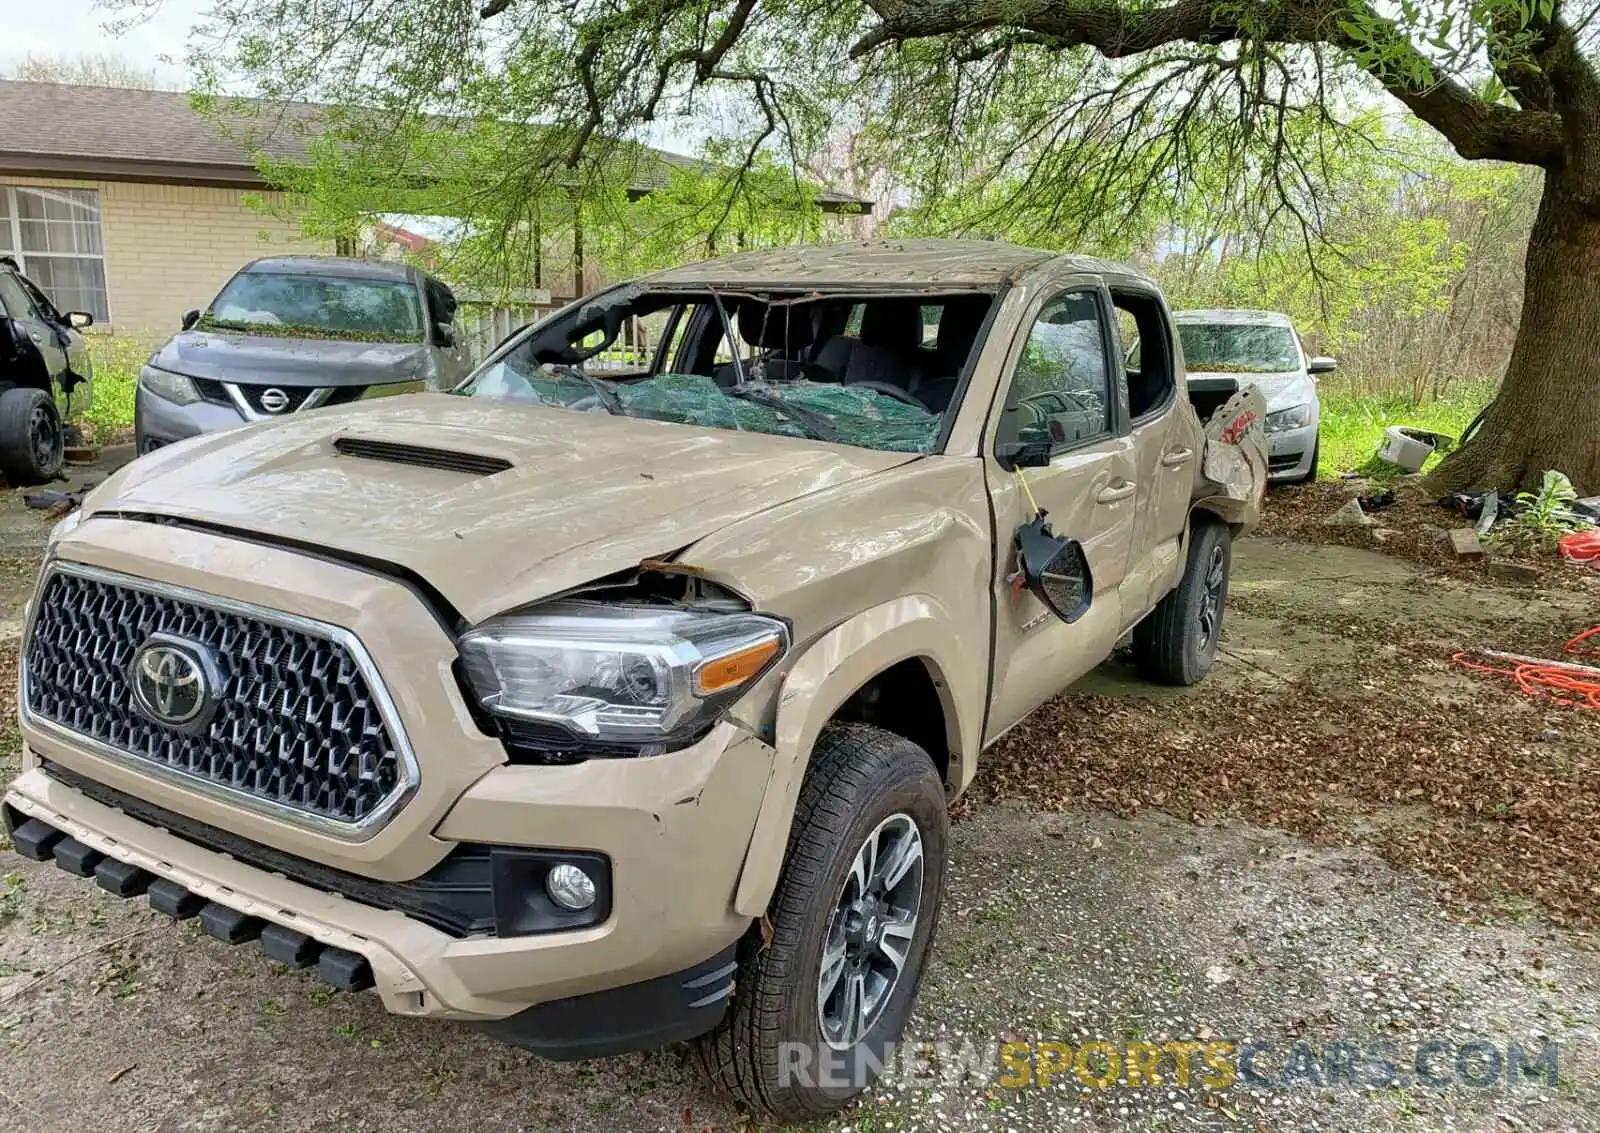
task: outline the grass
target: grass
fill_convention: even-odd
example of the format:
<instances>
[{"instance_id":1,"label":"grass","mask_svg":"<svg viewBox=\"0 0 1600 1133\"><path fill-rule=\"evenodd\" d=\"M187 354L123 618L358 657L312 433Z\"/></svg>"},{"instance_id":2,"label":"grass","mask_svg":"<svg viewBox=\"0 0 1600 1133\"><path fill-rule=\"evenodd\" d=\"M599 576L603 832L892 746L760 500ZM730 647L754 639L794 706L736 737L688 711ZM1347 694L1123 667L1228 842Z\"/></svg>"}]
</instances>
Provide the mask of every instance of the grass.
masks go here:
<instances>
[{"instance_id":1,"label":"grass","mask_svg":"<svg viewBox=\"0 0 1600 1133\"><path fill-rule=\"evenodd\" d=\"M133 423L135 391L140 368L151 353L152 343L145 337L90 333L86 337L95 375L93 401L81 420L93 426L96 438L104 442L112 434L131 427Z\"/></svg>"},{"instance_id":2,"label":"grass","mask_svg":"<svg viewBox=\"0 0 1600 1133\"><path fill-rule=\"evenodd\" d=\"M1414 403L1408 393L1383 394L1353 393L1330 380L1321 386L1321 443L1319 475L1333 478L1346 471L1368 469L1389 425L1404 425L1438 432L1458 439L1492 396L1498 384L1496 379L1463 380L1449 386L1443 398ZM1436 453L1424 468L1440 459Z\"/></svg>"}]
</instances>

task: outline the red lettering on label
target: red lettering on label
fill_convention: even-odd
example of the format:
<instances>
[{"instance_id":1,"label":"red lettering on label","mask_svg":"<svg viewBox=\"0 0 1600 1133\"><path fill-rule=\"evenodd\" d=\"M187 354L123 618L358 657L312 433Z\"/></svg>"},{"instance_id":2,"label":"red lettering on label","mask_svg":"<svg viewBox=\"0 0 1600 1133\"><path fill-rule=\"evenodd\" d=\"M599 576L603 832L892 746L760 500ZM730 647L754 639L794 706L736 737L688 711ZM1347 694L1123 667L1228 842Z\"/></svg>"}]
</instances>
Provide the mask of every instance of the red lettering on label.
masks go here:
<instances>
[{"instance_id":1,"label":"red lettering on label","mask_svg":"<svg viewBox=\"0 0 1600 1133\"><path fill-rule=\"evenodd\" d=\"M1218 440L1226 444L1236 444L1252 424L1258 419L1255 411L1246 411L1228 425L1221 433Z\"/></svg>"}]
</instances>

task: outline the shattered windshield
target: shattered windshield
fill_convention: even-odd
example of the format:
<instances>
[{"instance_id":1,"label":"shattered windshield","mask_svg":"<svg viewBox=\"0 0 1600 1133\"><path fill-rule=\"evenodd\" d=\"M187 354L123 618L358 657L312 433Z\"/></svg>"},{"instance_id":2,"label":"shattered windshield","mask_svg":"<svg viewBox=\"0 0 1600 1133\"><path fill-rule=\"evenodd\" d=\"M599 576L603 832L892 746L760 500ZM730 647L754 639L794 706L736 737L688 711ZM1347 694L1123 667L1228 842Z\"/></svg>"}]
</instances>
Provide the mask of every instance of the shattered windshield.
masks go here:
<instances>
[{"instance_id":1,"label":"shattered windshield","mask_svg":"<svg viewBox=\"0 0 1600 1133\"><path fill-rule=\"evenodd\" d=\"M408 282L361 278L256 272L243 272L235 276L219 294L199 324L206 329L290 337L332 338L360 341L421 342L424 334L418 290Z\"/></svg>"},{"instance_id":2,"label":"shattered windshield","mask_svg":"<svg viewBox=\"0 0 1600 1133\"><path fill-rule=\"evenodd\" d=\"M1246 324L1194 324L1179 324L1178 328L1188 371L1195 372L1279 373L1298 369L1301 362L1291 328L1282 325Z\"/></svg>"},{"instance_id":3,"label":"shattered windshield","mask_svg":"<svg viewBox=\"0 0 1600 1133\"><path fill-rule=\"evenodd\" d=\"M602 299L540 325L477 371L456 393L466 396L716 428L813 439L889 451L935 452L966 360L974 350L992 295L831 297L814 293L794 298L769 295L633 295L609 305Z\"/></svg>"}]
</instances>

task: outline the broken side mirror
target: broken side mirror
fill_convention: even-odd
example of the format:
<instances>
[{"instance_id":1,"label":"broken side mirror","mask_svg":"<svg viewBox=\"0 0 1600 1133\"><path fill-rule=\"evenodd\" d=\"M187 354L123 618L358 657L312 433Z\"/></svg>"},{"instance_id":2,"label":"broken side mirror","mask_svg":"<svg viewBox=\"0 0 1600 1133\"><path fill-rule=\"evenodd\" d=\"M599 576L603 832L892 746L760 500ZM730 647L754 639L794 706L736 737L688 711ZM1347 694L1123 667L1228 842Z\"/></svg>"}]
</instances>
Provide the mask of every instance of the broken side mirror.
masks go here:
<instances>
[{"instance_id":1,"label":"broken side mirror","mask_svg":"<svg viewBox=\"0 0 1600 1133\"><path fill-rule=\"evenodd\" d=\"M452 324L448 322L435 322L436 341L440 347L450 347L454 345L455 337Z\"/></svg>"},{"instance_id":2,"label":"broken side mirror","mask_svg":"<svg viewBox=\"0 0 1600 1133\"><path fill-rule=\"evenodd\" d=\"M1004 444L1000 446L997 454L1003 465L1009 469L1049 466L1052 450L1052 444L1048 442L1024 442L1018 441Z\"/></svg>"},{"instance_id":3,"label":"broken side mirror","mask_svg":"<svg viewBox=\"0 0 1600 1133\"><path fill-rule=\"evenodd\" d=\"M1078 541L1055 536L1042 512L1035 519L1017 528L1016 541L1019 568L1024 586L1059 619L1070 624L1080 619L1091 606L1093 590L1092 576L1085 553Z\"/></svg>"},{"instance_id":4,"label":"broken side mirror","mask_svg":"<svg viewBox=\"0 0 1600 1133\"><path fill-rule=\"evenodd\" d=\"M187 331L193 328L199 322L202 313L197 309L192 309L183 313L181 317L181 330Z\"/></svg>"},{"instance_id":5,"label":"broken side mirror","mask_svg":"<svg viewBox=\"0 0 1600 1133\"><path fill-rule=\"evenodd\" d=\"M66 314L65 319L72 328L81 330L93 325L94 320L92 314L79 311L74 311Z\"/></svg>"},{"instance_id":6,"label":"broken side mirror","mask_svg":"<svg viewBox=\"0 0 1600 1133\"><path fill-rule=\"evenodd\" d=\"M1309 359L1307 363L1307 375L1314 375L1334 372L1338 365L1334 358L1326 356L1316 356Z\"/></svg>"}]
</instances>

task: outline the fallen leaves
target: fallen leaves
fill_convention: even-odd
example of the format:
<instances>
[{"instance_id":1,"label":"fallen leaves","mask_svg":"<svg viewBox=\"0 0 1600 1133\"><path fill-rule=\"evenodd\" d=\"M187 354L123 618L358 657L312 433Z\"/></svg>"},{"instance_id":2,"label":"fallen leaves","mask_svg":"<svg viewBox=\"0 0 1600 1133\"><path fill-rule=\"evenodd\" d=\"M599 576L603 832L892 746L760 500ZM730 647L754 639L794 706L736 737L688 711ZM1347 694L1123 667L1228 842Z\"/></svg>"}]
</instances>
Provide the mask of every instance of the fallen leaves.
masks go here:
<instances>
[{"instance_id":1,"label":"fallen leaves","mask_svg":"<svg viewBox=\"0 0 1600 1133\"><path fill-rule=\"evenodd\" d=\"M1458 698L1415 680L1407 648L1336 671L1313 672L1271 688L1217 685L1194 697L1166 702L1088 695L1057 698L1022 723L990 754L973 790L978 798L1021 800L1046 811L1098 806L1126 817L1152 807L1200 823L1242 821L1290 830L1320 844L1361 844L1397 865L1429 873L1450 900L1482 902L1511 897L1535 900L1554 922L1590 929L1600 923L1600 714L1562 713L1562 741L1546 741L1548 706L1534 706L1504 691L1464 685Z\"/></svg>"}]
</instances>

